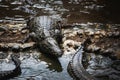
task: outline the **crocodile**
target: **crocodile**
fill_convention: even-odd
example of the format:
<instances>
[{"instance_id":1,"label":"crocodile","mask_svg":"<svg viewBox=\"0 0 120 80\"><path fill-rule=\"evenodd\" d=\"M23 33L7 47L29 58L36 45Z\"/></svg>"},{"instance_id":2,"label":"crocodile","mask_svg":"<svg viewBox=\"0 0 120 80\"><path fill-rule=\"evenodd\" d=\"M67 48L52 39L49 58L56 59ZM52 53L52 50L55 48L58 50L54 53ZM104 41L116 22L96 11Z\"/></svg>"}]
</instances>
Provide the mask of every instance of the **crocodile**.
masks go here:
<instances>
[{"instance_id":1,"label":"crocodile","mask_svg":"<svg viewBox=\"0 0 120 80\"><path fill-rule=\"evenodd\" d=\"M6 80L10 78L18 76L20 73L21 75L21 71L20 64L21 64L20 60L17 58L18 57L12 54L11 57L11 58L15 65L16 66L15 69L7 71L0 71L0 80Z\"/></svg>"},{"instance_id":2,"label":"crocodile","mask_svg":"<svg viewBox=\"0 0 120 80\"><path fill-rule=\"evenodd\" d=\"M78 49L77 51L70 62L69 61L68 68L67 68L69 75L70 73L71 78L72 76L74 80L95 80L95 78L90 75L85 69L82 62L83 56L83 52L84 48L82 47L85 47L89 42L90 44L90 39L86 39L81 45Z\"/></svg>"},{"instance_id":3,"label":"crocodile","mask_svg":"<svg viewBox=\"0 0 120 80\"><path fill-rule=\"evenodd\" d=\"M35 42L36 42L37 46L41 52L47 54L45 53L52 55L54 55L56 57L60 57L62 54L62 52L59 45L57 41L57 40L52 36L56 34L53 33L52 35L49 28L54 27L53 24L52 26L48 26L52 24L53 23L49 22L52 21L51 18L52 17L46 16L48 17L44 16L39 16L37 17L31 18L29 21L28 19L27 26L28 24L27 28L28 28L30 33L28 35L22 42L24 43L26 41L30 38ZM47 20L49 21L42 22L44 21L40 19L42 18Z\"/></svg>"},{"instance_id":4,"label":"crocodile","mask_svg":"<svg viewBox=\"0 0 120 80\"><path fill-rule=\"evenodd\" d=\"M70 62L69 61L68 67L69 68L67 68L70 75L72 76L74 80L95 80L84 68L82 64L83 50L83 46L80 46L78 50Z\"/></svg>"},{"instance_id":5,"label":"crocodile","mask_svg":"<svg viewBox=\"0 0 120 80\"><path fill-rule=\"evenodd\" d=\"M119 65L120 61L116 59L112 59L110 56L109 59L112 61L108 61L112 63L109 63L109 67L107 66L106 65L106 69L104 65L104 70L102 66L100 70L100 68L97 70L96 68L94 69L92 71L92 69L94 67L90 66L92 68L90 69L89 70L89 71L87 69L86 71L86 65L89 65L91 64L89 62L88 64L87 56L88 58L88 54L85 53L86 51L87 46L91 44L92 42L90 38L89 38L85 40L78 49L78 50L74 55L71 61L69 62L67 70L71 77L73 77L74 80L107 80L105 79L110 80L114 80L112 79L117 80L119 80L119 73L120 75L119 69ZM97 57L95 58L98 60L94 60L97 61L103 62L102 61L102 60L98 59L99 58ZM104 63L100 63L100 65L103 65L105 63L104 59L105 58L102 58L103 60ZM99 55L100 57L100 55L105 57L106 58L108 58L101 54ZM90 71L94 73L91 74L90 72L89 72ZM95 62L94 62L95 66L96 64ZM97 66L101 67L98 65L98 63ZM90 67L87 66L88 68ZM93 71L94 70L95 70L95 72ZM97 53L96 55L98 55Z\"/></svg>"}]
</instances>

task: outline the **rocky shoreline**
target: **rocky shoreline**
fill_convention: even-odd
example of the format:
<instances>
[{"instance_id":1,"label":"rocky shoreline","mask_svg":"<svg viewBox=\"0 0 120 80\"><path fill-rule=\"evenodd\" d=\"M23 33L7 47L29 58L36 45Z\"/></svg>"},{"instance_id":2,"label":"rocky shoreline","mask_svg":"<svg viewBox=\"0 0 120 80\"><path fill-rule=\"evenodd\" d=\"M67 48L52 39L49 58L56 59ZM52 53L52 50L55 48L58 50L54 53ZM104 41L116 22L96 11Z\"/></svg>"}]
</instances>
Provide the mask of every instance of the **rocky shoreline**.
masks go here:
<instances>
[{"instance_id":1,"label":"rocky shoreline","mask_svg":"<svg viewBox=\"0 0 120 80\"><path fill-rule=\"evenodd\" d=\"M113 25L109 25L109 27L106 26L107 25L102 25L102 26L98 25L97 27L93 25L89 26L88 24L84 24L83 26L79 25L79 27L72 28L65 31L66 34L64 35L67 35L65 39L66 39L65 42L68 39L69 41L64 43L67 43L68 49L67 51L72 48L74 52L71 53L74 54L74 55L68 66L68 71L73 78L74 79L76 80L81 79L89 80L90 79L89 76L93 77L92 78L91 80L100 80L109 79L107 80L115 79L119 79L119 60L120 53L119 52L120 48L119 50L120 41L119 43L120 35L120 28L118 26L114 27ZM77 46L76 43L80 43L80 45L84 43L84 46L83 51L82 53L80 49L80 51L76 49L75 45L76 46ZM103 29L99 28L103 26ZM88 41L87 42L83 42L86 41L86 40L88 39ZM115 62L118 65L114 65ZM107 70L108 66L110 68ZM112 67L110 66L114 66L114 68ZM108 28L106 29L105 29L106 27ZM75 51L77 50L77 52ZM82 56L82 60L81 58ZM117 67L117 71L116 69ZM113 77L110 77L111 76Z\"/></svg>"}]
</instances>

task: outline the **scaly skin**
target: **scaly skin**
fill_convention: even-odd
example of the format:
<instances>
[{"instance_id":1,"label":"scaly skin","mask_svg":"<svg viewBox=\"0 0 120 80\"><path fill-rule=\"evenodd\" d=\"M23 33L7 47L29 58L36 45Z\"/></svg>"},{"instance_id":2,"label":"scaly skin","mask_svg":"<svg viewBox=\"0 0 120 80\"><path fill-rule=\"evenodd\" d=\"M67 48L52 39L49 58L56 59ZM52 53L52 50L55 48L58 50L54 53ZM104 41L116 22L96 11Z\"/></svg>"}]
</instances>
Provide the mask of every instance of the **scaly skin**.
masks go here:
<instances>
[{"instance_id":1,"label":"scaly skin","mask_svg":"<svg viewBox=\"0 0 120 80\"><path fill-rule=\"evenodd\" d=\"M12 60L15 64L15 66L16 66L14 70L6 71L0 71L0 80L6 80L10 78L18 76L21 72L20 64L22 63L20 61L16 56L12 55L11 56Z\"/></svg>"},{"instance_id":2,"label":"scaly skin","mask_svg":"<svg viewBox=\"0 0 120 80\"><path fill-rule=\"evenodd\" d=\"M83 51L83 47L81 46L76 53L72 59L73 60L69 63L68 67L68 71L73 78L73 79L78 80L95 80L92 76L91 77L89 73L87 73L87 72L84 68L82 64Z\"/></svg>"},{"instance_id":3,"label":"scaly skin","mask_svg":"<svg viewBox=\"0 0 120 80\"><path fill-rule=\"evenodd\" d=\"M42 16L36 17L32 18L29 22L28 20L28 26L30 33L30 35L22 42L25 42L30 36L32 40L33 38L33 42L34 41L38 44L38 48L39 48L41 52L46 53L52 55L54 55L56 57L60 57L62 54L62 52L57 42L50 33L50 32L46 27L48 26L44 25L41 25L41 19L40 21L41 17Z\"/></svg>"}]
</instances>

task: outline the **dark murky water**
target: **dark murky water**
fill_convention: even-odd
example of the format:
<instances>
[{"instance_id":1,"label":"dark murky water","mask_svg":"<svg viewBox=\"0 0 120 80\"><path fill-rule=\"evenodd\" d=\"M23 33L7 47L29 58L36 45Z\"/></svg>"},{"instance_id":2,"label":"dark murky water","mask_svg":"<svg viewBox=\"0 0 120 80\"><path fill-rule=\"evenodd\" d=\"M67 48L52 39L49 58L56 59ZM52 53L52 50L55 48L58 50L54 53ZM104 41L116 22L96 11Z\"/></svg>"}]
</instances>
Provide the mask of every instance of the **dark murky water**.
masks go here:
<instances>
[{"instance_id":1,"label":"dark murky water","mask_svg":"<svg viewBox=\"0 0 120 80\"><path fill-rule=\"evenodd\" d=\"M52 59L44 55L39 52L35 51L30 52L32 51L28 52L20 53L21 57L20 56L21 62L22 74L19 76L9 80L25 80L29 79L42 80L62 80L60 79L67 80L72 80L72 78L68 75L67 70L67 65L69 61L71 58L71 56L69 56L65 55L60 58L58 59L60 60L50 60Z\"/></svg>"},{"instance_id":2,"label":"dark murky water","mask_svg":"<svg viewBox=\"0 0 120 80\"><path fill-rule=\"evenodd\" d=\"M30 0L16 0L18 1L12 0L1 0L0 3L0 19L2 23L2 20L9 20L7 21L13 20L17 18L19 18L21 20L25 19L30 15L58 15L62 18L63 18L67 19L67 23L83 23L90 22L107 23L120 23L120 18L119 14L120 12L119 5L119 1L115 1L109 0L111 1L103 0L105 1L97 0L64 0L48 0L50 1L44 0L34 0L36 1Z\"/></svg>"},{"instance_id":3,"label":"dark murky water","mask_svg":"<svg viewBox=\"0 0 120 80\"><path fill-rule=\"evenodd\" d=\"M43 25L49 25L45 23L50 23L47 17L48 16L51 16L56 19L61 20L65 20L64 22L68 24L79 23L85 23L89 22L98 23L120 23L120 18L119 14L120 12L118 8L119 7L118 4L114 5L107 3L107 0L106 1L94 0L87 1L83 0L0 0L0 23L4 24L9 23L25 23L28 17L32 15L33 16L47 16L45 17L41 18L43 19ZM57 60L52 60L39 52L35 51L31 51L33 52L20 53L21 57L20 58L22 62L21 66L22 70L22 74L19 76L12 79L10 80L25 80L34 78L36 80L72 80L72 79L67 72L67 65L68 63L71 59L72 55L64 55L60 58ZM112 2L113 1L109 2L112 3ZM118 2L113 2L116 3Z\"/></svg>"}]
</instances>

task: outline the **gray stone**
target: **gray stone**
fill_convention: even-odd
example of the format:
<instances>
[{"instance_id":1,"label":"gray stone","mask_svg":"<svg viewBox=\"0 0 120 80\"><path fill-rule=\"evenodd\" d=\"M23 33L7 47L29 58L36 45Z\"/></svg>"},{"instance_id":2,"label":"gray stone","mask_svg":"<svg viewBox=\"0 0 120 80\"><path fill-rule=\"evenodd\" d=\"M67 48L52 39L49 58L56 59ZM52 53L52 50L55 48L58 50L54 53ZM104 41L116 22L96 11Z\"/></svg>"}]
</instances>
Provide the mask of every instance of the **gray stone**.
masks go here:
<instances>
[{"instance_id":1,"label":"gray stone","mask_svg":"<svg viewBox=\"0 0 120 80\"><path fill-rule=\"evenodd\" d=\"M8 29L8 28L4 26L0 26L0 32L7 31Z\"/></svg>"},{"instance_id":2,"label":"gray stone","mask_svg":"<svg viewBox=\"0 0 120 80\"><path fill-rule=\"evenodd\" d=\"M12 51L16 52L20 51L20 46L19 45L15 45L12 47Z\"/></svg>"},{"instance_id":3,"label":"gray stone","mask_svg":"<svg viewBox=\"0 0 120 80\"><path fill-rule=\"evenodd\" d=\"M8 54L9 53L0 52L0 59L4 59L7 58Z\"/></svg>"},{"instance_id":4,"label":"gray stone","mask_svg":"<svg viewBox=\"0 0 120 80\"><path fill-rule=\"evenodd\" d=\"M27 33L28 30L22 30L21 33L23 34Z\"/></svg>"}]
</instances>

